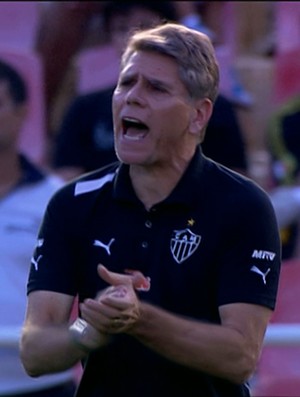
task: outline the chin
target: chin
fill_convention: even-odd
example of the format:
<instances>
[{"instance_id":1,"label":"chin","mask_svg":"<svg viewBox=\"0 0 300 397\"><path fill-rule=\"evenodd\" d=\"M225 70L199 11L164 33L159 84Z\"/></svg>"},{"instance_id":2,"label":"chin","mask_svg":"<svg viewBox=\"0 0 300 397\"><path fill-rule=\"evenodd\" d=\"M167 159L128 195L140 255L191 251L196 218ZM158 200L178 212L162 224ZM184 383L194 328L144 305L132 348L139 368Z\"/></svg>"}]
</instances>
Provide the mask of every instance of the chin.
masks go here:
<instances>
[{"instance_id":1,"label":"chin","mask_svg":"<svg viewBox=\"0 0 300 397\"><path fill-rule=\"evenodd\" d=\"M127 156L128 157L124 156L120 158L120 161L125 164L132 165L138 165L142 166L145 165L145 162L140 160L138 160L135 158Z\"/></svg>"},{"instance_id":2,"label":"chin","mask_svg":"<svg viewBox=\"0 0 300 397\"><path fill-rule=\"evenodd\" d=\"M120 161L126 164L132 164L141 165L146 164L146 157L144 156L140 153L135 151L133 152L119 150L118 152L117 150L117 156Z\"/></svg>"}]
</instances>

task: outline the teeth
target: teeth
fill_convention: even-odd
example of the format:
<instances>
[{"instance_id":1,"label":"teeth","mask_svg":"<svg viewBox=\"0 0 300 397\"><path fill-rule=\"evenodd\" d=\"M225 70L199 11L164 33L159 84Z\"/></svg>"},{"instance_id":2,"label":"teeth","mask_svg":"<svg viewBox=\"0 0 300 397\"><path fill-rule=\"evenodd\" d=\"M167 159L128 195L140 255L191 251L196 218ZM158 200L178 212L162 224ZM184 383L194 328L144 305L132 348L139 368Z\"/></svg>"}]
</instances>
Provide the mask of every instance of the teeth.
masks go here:
<instances>
[{"instance_id":1,"label":"teeth","mask_svg":"<svg viewBox=\"0 0 300 397\"><path fill-rule=\"evenodd\" d=\"M143 138L144 138L145 135L143 134L136 135L132 135L132 136L128 134L126 134L126 139L129 140L133 141L137 141Z\"/></svg>"},{"instance_id":2,"label":"teeth","mask_svg":"<svg viewBox=\"0 0 300 397\"><path fill-rule=\"evenodd\" d=\"M126 122L135 123L142 123L138 120L133 118L129 118L128 117L124 118L125 123Z\"/></svg>"},{"instance_id":3,"label":"teeth","mask_svg":"<svg viewBox=\"0 0 300 397\"><path fill-rule=\"evenodd\" d=\"M138 119L130 117L125 117L122 119L123 127L123 132L127 137L131 135L132 140L137 140L142 138L145 137L146 133L148 129L146 125Z\"/></svg>"}]
</instances>

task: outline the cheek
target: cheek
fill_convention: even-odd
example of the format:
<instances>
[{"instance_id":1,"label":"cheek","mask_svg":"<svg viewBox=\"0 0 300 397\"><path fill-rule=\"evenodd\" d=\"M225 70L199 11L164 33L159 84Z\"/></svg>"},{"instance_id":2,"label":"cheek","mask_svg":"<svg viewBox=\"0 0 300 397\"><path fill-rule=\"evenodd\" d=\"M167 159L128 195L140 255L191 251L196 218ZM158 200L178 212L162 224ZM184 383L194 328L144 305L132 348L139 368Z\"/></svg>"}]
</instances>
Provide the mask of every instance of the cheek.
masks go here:
<instances>
[{"instance_id":1,"label":"cheek","mask_svg":"<svg viewBox=\"0 0 300 397\"><path fill-rule=\"evenodd\" d=\"M158 109L155 119L156 122L159 123L167 129L173 130L174 135L176 135L176 131L181 132L187 128L189 124L190 117L190 113L186 107L176 105L178 106L167 107Z\"/></svg>"},{"instance_id":2,"label":"cheek","mask_svg":"<svg viewBox=\"0 0 300 397\"><path fill-rule=\"evenodd\" d=\"M114 95L113 97L112 104L112 110L113 120L114 124L117 124L118 120L118 116L120 112L120 99L119 97Z\"/></svg>"}]
</instances>

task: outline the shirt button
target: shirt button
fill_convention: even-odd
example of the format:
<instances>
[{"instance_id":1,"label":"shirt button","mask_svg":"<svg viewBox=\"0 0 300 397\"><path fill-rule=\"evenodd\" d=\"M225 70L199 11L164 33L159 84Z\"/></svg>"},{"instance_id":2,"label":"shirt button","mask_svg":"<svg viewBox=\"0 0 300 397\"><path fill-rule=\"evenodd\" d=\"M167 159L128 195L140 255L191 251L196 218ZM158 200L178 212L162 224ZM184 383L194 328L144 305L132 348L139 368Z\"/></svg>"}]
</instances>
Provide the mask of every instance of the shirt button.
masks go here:
<instances>
[{"instance_id":1,"label":"shirt button","mask_svg":"<svg viewBox=\"0 0 300 397\"><path fill-rule=\"evenodd\" d=\"M147 248L148 246L148 242L144 241L143 243L142 241L142 246L143 248Z\"/></svg>"},{"instance_id":2,"label":"shirt button","mask_svg":"<svg viewBox=\"0 0 300 397\"><path fill-rule=\"evenodd\" d=\"M152 222L148 220L145 222L145 226L148 228L151 228L152 226Z\"/></svg>"}]
</instances>

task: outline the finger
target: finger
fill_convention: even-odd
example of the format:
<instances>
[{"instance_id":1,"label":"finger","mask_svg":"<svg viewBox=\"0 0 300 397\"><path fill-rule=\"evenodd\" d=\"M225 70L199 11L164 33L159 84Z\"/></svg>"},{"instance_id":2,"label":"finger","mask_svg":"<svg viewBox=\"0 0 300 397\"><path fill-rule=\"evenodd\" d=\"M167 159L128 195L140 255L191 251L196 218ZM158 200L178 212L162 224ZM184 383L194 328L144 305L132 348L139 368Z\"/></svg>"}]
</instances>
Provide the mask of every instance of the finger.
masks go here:
<instances>
[{"instance_id":1,"label":"finger","mask_svg":"<svg viewBox=\"0 0 300 397\"><path fill-rule=\"evenodd\" d=\"M107 310L112 309L121 310L125 310L133 306L135 296L133 296L129 293L124 294L124 293L120 294L120 292L116 293L112 292L114 293L108 294L103 294L99 296L96 300L92 299L86 299L82 305L84 305L92 310L103 312L107 312Z\"/></svg>"},{"instance_id":2,"label":"finger","mask_svg":"<svg viewBox=\"0 0 300 397\"><path fill-rule=\"evenodd\" d=\"M106 331L107 327L110 323L111 322L111 318L105 316L100 313L96 313L92 310L91 310L87 307L82 307L81 310L81 318L82 318L86 321L92 326L99 331L104 332Z\"/></svg>"},{"instance_id":3,"label":"finger","mask_svg":"<svg viewBox=\"0 0 300 397\"><path fill-rule=\"evenodd\" d=\"M129 293L128 295L123 297L111 295L106 295L102 296L100 300L104 305L118 309L123 311L132 307L135 302Z\"/></svg>"},{"instance_id":4,"label":"finger","mask_svg":"<svg viewBox=\"0 0 300 397\"><path fill-rule=\"evenodd\" d=\"M137 310L132 310L119 311L119 310L103 306L101 311L97 310L96 312L94 305L88 306L93 303L89 301L80 305L81 309L81 317L94 327L96 329L101 332L108 333L116 333L123 332L131 327L136 321L138 317L138 313Z\"/></svg>"},{"instance_id":5,"label":"finger","mask_svg":"<svg viewBox=\"0 0 300 397\"><path fill-rule=\"evenodd\" d=\"M113 318L120 317L121 313L118 309L97 303L90 300L80 304L81 316L99 330L103 327L107 327L110 323Z\"/></svg>"},{"instance_id":6,"label":"finger","mask_svg":"<svg viewBox=\"0 0 300 397\"><path fill-rule=\"evenodd\" d=\"M114 286L121 285L125 285L132 286L132 278L130 275L126 275L110 271L104 266L100 264L97 269L100 277L109 284Z\"/></svg>"},{"instance_id":7,"label":"finger","mask_svg":"<svg viewBox=\"0 0 300 397\"><path fill-rule=\"evenodd\" d=\"M145 277L140 271L136 270L129 269L125 269L125 273L126 273L131 276L133 285L136 290L141 291L149 291L150 287L150 281L151 281L149 277Z\"/></svg>"},{"instance_id":8,"label":"finger","mask_svg":"<svg viewBox=\"0 0 300 397\"><path fill-rule=\"evenodd\" d=\"M82 303L80 305L81 312L87 314L91 315L96 318L98 317L96 316L111 318L119 315L120 311L120 309L113 305L109 305L100 301L95 301L91 299L87 299Z\"/></svg>"},{"instance_id":9,"label":"finger","mask_svg":"<svg viewBox=\"0 0 300 397\"><path fill-rule=\"evenodd\" d=\"M117 285L119 286L111 286L99 292L96 296L96 300L98 300L98 301L104 297L105 296L110 295L108 296L113 296L119 298L124 298L128 291L128 289L126 286L122 285Z\"/></svg>"},{"instance_id":10,"label":"finger","mask_svg":"<svg viewBox=\"0 0 300 397\"><path fill-rule=\"evenodd\" d=\"M115 334L125 332L129 329L131 328L131 327L134 323L134 321L130 319L124 319L116 317L117 318L112 319L112 320L108 327L107 326L108 333Z\"/></svg>"}]
</instances>

